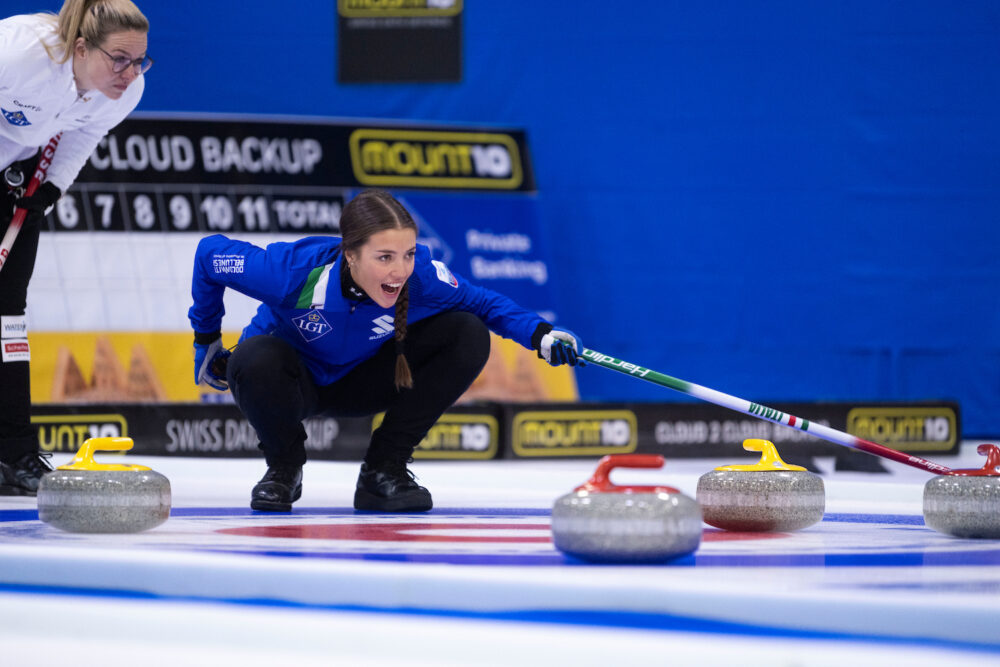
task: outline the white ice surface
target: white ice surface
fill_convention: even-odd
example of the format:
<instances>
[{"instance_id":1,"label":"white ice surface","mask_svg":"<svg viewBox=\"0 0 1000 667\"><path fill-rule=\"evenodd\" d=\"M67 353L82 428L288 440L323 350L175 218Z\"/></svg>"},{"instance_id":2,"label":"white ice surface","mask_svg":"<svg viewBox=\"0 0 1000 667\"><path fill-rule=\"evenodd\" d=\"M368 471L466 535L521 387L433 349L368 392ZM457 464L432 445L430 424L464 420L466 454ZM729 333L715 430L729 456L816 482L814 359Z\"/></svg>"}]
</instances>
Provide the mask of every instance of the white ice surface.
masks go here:
<instances>
[{"instance_id":1,"label":"white ice surface","mask_svg":"<svg viewBox=\"0 0 1000 667\"><path fill-rule=\"evenodd\" d=\"M151 532L122 536L71 536L34 521L0 521L0 664L65 665L291 664L428 665L590 665L623 664L776 665L909 664L1000 665L1000 570L997 541L955 540L915 524L899 527L824 521L782 540L703 542L696 557L789 557L789 564L670 567L485 565L266 555L266 550L327 549L477 553L493 545L399 544L221 537L218 528L270 525L410 521L414 519L350 514L357 463L308 462L298 515L176 516ZM418 462L411 466L441 509L545 509L593 473L595 460ZM251 486L265 470L261 460L131 457L171 479L174 509L246 509ZM890 474L833 473L831 461L821 459L829 513L920 516L922 489L929 473L887 461ZM617 470L612 479L618 484L668 483L694 498L698 477L726 460L669 460L663 470ZM617 627L614 614L622 612L745 624L749 629L630 627ZM825 559L865 554L912 554L913 563L849 567L826 566ZM603 611L612 615L586 624L518 619L518 612ZM960 458L940 460L951 467L981 467L983 460L968 442ZM0 498L0 510L32 509L34 498ZM425 516L430 523L478 520L455 513ZM550 545L519 546L528 554L552 553ZM532 515L505 520L537 525L548 517ZM955 553L973 556L969 565L946 564Z\"/></svg>"}]
</instances>

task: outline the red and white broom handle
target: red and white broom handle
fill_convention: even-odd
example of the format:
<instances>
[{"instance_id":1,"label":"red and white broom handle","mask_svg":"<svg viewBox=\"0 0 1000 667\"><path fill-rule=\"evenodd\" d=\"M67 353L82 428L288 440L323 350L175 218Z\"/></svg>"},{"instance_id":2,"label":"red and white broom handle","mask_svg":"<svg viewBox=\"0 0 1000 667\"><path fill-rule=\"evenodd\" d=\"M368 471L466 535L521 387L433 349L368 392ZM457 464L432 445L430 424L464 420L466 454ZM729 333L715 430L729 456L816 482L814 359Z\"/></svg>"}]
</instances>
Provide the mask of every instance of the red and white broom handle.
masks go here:
<instances>
[{"instance_id":1,"label":"red and white broom handle","mask_svg":"<svg viewBox=\"0 0 1000 667\"><path fill-rule=\"evenodd\" d=\"M25 190L25 196L31 196L44 181L53 156L62 134L56 134L48 143L43 150L33 175ZM9 226L0 244L0 271L5 264L12 247L27 215L27 210L20 208L16 208Z\"/></svg>"}]
</instances>

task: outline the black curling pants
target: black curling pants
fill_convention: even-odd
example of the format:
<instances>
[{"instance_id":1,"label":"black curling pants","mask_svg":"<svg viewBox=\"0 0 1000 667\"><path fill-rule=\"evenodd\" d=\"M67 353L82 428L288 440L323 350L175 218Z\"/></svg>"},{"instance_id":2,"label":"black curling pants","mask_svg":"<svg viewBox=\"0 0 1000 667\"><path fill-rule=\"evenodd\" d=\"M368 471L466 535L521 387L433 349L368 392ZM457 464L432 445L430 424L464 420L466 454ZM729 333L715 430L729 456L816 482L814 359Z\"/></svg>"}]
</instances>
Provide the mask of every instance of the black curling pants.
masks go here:
<instances>
[{"instance_id":1,"label":"black curling pants","mask_svg":"<svg viewBox=\"0 0 1000 667\"><path fill-rule=\"evenodd\" d=\"M301 466L306 460L304 418L320 415L338 417L368 416L386 410L383 422L373 434L365 459L371 466L386 461L405 462L435 422L471 385L487 361L490 345L489 330L477 316L454 310L409 325L405 341L405 354L413 375L413 388L397 390L394 383L396 356L392 338L373 357L361 363L332 385L318 386L294 348L282 339L272 336L258 336L245 340L234 351L228 365L227 378L237 404L257 433L268 466L283 465Z\"/></svg>"},{"instance_id":2,"label":"black curling pants","mask_svg":"<svg viewBox=\"0 0 1000 667\"><path fill-rule=\"evenodd\" d=\"M0 344L5 348L0 359L0 462L13 463L26 454L38 451L37 429L31 425L30 373L28 361L12 358L7 347L19 345L15 340L23 340L22 333L0 332ZM10 323L8 318L24 316L26 307L27 289L34 268L38 245L41 215L28 215L0 272L0 319ZM14 197L0 180L0 239L5 234L12 218ZM23 161L25 173L30 177L36 158ZM1 174L7 165L0 165Z\"/></svg>"}]
</instances>

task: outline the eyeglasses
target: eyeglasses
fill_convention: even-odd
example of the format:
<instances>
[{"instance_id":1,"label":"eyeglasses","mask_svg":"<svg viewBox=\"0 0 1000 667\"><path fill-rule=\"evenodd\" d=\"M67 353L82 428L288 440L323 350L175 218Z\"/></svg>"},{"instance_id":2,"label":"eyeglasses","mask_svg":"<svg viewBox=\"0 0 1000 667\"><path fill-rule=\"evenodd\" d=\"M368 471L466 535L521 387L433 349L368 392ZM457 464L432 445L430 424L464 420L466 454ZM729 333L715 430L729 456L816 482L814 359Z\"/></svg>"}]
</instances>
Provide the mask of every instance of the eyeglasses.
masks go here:
<instances>
[{"instance_id":1,"label":"eyeglasses","mask_svg":"<svg viewBox=\"0 0 1000 667\"><path fill-rule=\"evenodd\" d=\"M97 45L92 45L96 48L109 57L112 62L112 71L115 73L120 73L131 67L135 70L136 74L142 74L149 70L154 61L147 55L133 60L124 56L115 56L109 53Z\"/></svg>"}]
</instances>

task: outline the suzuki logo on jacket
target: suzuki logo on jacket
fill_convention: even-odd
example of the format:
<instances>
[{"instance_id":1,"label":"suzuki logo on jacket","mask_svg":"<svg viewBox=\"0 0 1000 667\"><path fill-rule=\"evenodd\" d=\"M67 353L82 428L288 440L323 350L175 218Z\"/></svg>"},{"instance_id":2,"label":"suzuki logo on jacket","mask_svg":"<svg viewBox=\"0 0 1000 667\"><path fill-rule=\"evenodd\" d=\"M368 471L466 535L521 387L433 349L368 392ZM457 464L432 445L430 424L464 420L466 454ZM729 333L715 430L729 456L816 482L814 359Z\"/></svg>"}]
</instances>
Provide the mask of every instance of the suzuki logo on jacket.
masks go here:
<instances>
[{"instance_id":1,"label":"suzuki logo on jacket","mask_svg":"<svg viewBox=\"0 0 1000 667\"><path fill-rule=\"evenodd\" d=\"M311 310L303 315L296 317L291 320L305 340L310 342L319 338L330 332L332 328L319 311L315 310Z\"/></svg>"},{"instance_id":2,"label":"suzuki logo on jacket","mask_svg":"<svg viewBox=\"0 0 1000 667\"><path fill-rule=\"evenodd\" d=\"M376 335L369 337L369 340L372 340L383 337L394 332L394 317L387 315L383 315L372 320L372 323L377 325L370 330Z\"/></svg>"}]
</instances>

